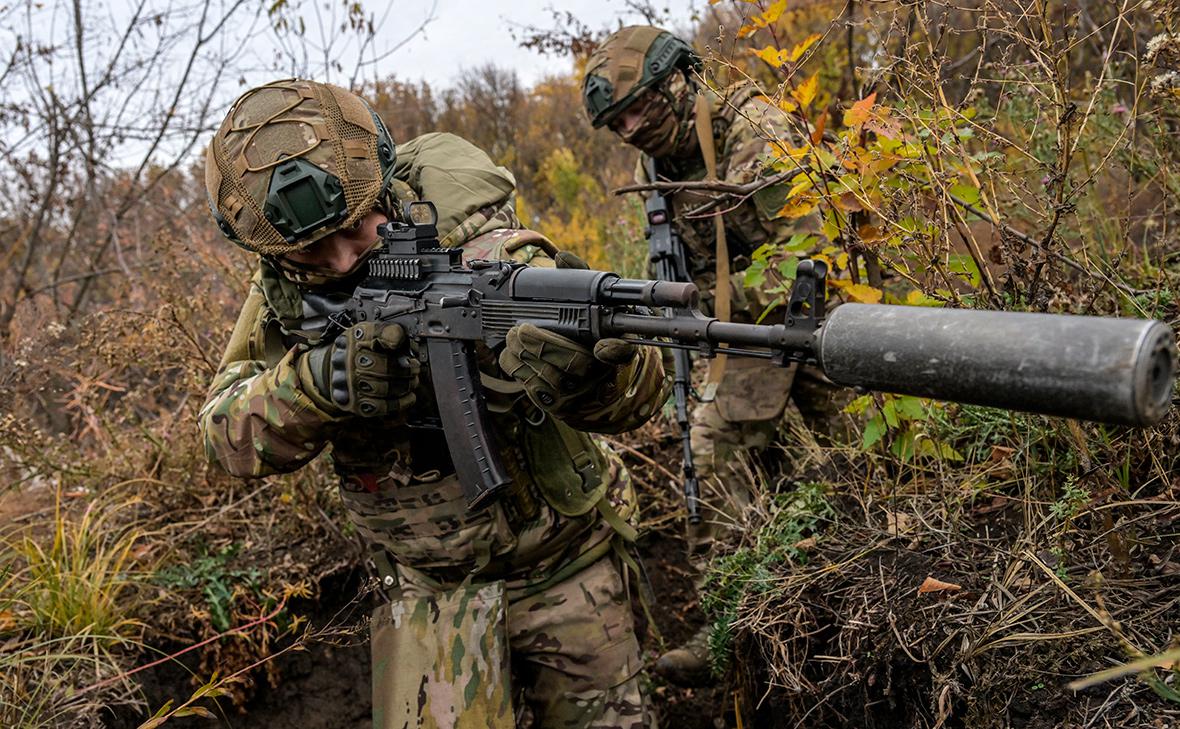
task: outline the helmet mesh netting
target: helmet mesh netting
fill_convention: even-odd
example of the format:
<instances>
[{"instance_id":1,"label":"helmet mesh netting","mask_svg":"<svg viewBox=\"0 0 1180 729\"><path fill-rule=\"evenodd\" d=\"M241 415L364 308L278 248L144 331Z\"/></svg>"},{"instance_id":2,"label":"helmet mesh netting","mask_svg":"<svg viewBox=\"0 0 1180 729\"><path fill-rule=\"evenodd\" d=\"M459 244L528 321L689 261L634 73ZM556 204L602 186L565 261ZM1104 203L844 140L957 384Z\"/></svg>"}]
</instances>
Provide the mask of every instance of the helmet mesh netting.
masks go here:
<instances>
[{"instance_id":1,"label":"helmet mesh netting","mask_svg":"<svg viewBox=\"0 0 1180 729\"><path fill-rule=\"evenodd\" d=\"M250 194L235 170L232 161L226 158L223 141L215 137L210 149L221 174L218 200L226 200L232 195L245 206L249 214L234 216L225 216L226 221L234 231L238 239L251 249L263 255L281 255L298 249L299 246L288 243L282 235L266 219L262 209ZM252 228L248 230L238 225L239 220L245 224L253 223Z\"/></svg>"},{"instance_id":2,"label":"helmet mesh netting","mask_svg":"<svg viewBox=\"0 0 1180 729\"><path fill-rule=\"evenodd\" d=\"M371 210L374 203L379 195L382 184L379 171L373 178L354 180L349 176L348 163L349 157L343 144L344 140L360 140L367 144L366 159L370 161L372 166L377 167L377 136L346 121L333 94L326 88L320 87L321 106L333 141L337 169L335 173L341 182L349 212L348 216L339 227L344 228L350 227Z\"/></svg>"},{"instance_id":3,"label":"helmet mesh netting","mask_svg":"<svg viewBox=\"0 0 1180 729\"><path fill-rule=\"evenodd\" d=\"M380 171L373 178L351 179L348 167L349 158L344 145L345 140L360 140L367 146L366 161L378 170L376 135L345 120L331 90L323 84L312 84L331 139L336 170L330 170L340 181L349 213L346 218L327 232L350 227L370 211L381 190L382 184ZM225 151L225 145L219 134L213 141L210 151L221 174L218 199L225 200L234 195L246 210L236 216L224 216L237 237L249 248L262 255L282 255L305 248L317 239L307 239L290 242L266 219L263 208L249 192ZM233 114L232 110L223 125L229 125Z\"/></svg>"}]
</instances>

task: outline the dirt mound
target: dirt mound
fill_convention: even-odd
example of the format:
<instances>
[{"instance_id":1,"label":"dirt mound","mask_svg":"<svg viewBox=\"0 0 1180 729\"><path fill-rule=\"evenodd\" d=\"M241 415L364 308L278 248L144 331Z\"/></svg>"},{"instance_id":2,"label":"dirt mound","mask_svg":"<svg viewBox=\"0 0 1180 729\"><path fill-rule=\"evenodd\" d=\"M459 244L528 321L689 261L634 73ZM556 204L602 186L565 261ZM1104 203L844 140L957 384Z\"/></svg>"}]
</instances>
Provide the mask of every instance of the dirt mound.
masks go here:
<instances>
[{"instance_id":1,"label":"dirt mound","mask_svg":"<svg viewBox=\"0 0 1180 729\"><path fill-rule=\"evenodd\" d=\"M985 432L929 433L954 446L962 467L954 469L830 448L809 462L814 482L781 483L752 514L744 537L715 562L710 586L711 612L734 657L729 674L743 689L754 727L968 727L974 728L1106 726L1133 727L1173 726L1180 718L1171 670L1154 671L1076 692L1067 683L1116 664L1164 651L1179 630L1180 561L1170 536L1180 515L1180 478L1171 454L1160 458L1163 435L1123 434L1107 443L1116 453L1094 453L1091 462L1122 462L1121 484L1077 457L1077 443L1035 418L1013 418L1009 426Z\"/></svg>"}]
</instances>

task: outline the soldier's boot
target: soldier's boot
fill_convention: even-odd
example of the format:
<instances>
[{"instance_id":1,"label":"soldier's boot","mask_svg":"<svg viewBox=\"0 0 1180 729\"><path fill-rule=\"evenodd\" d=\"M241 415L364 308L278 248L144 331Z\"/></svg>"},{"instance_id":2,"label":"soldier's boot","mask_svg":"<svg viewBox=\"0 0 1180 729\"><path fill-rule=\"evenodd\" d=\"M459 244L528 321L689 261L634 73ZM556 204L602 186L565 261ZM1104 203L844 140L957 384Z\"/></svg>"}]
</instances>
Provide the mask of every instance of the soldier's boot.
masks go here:
<instances>
[{"instance_id":1,"label":"soldier's boot","mask_svg":"<svg viewBox=\"0 0 1180 729\"><path fill-rule=\"evenodd\" d=\"M654 667L655 671L668 681L678 686L688 688L697 688L712 685L712 674L710 666L709 641L710 625L706 624L682 645L666 652L658 658Z\"/></svg>"}]
</instances>

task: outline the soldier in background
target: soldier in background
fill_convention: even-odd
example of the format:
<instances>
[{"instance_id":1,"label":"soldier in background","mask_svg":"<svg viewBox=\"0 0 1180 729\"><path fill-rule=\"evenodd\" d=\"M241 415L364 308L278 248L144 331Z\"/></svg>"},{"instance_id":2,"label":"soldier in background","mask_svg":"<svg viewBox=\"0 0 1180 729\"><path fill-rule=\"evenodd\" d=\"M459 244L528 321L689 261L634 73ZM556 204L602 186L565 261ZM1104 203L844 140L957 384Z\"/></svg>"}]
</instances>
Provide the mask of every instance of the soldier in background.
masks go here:
<instances>
[{"instance_id":1,"label":"soldier in background","mask_svg":"<svg viewBox=\"0 0 1180 729\"><path fill-rule=\"evenodd\" d=\"M379 240L378 225L401 217L402 203L422 197L437 203L441 244L462 247L466 257L511 259L539 266L585 266L533 231L521 230L513 212L514 179L479 150L453 135L427 134L396 148L382 121L360 97L329 84L287 79L250 90L235 103L209 146L206 165L207 191L215 219L230 241L260 255L258 269L199 418L207 456L235 476L256 477L297 470L329 446L345 509L358 531L375 548L374 558L390 600L373 614L374 727L645 727L653 725L640 681L641 659L622 570L636 512L633 488L620 460L587 433L629 430L650 418L668 395L659 354L620 340L600 341L593 350L527 324L511 330L504 351L477 353L502 457L514 480L507 496L477 513L468 510L441 431L429 381L401 326L366 321L335 336L326 327L349 297Z\"/></svg>"},{"instance_id":2,"label":"soldier in background","mask_svg":"<svg viewBox=\"0 0 1180 729\"><path fill-rule=\"evenodd\" d=\"M760 95L752 83L739 83L720 92L699 85L691 73L702 61L687 43L667 31L648 26L631 26L611 34L589 59L583 84L584 105L594 128L606 127L642 153L636 178L647 183L652 161L659 181L684 182L708 178L743 185L773 172L767 165L774 156L769 140L801 147L804 143L784 112ZM828 432L837 426L839 409L833 403L834 386L815 368L802 366L778 367L761 360L734 358L712 368L703 401L692 413L691 444L702 493L702 524L689 526L687 536L693 564L702 571L717 534L733 525L739 513L752 500L750 478L741 471L742 454L761 452L780 438L789 397L813 431ZM736 321L753 321L763 314L771 298L764 289L745 287L742 270L749 265L751 254L763 244L784 244L796 233L818 230L814 220L787 220L775 217L785 201L785 185L772 185L742 199L728 199L704 214L692 214L714 198L706 193L681 190L669 195L669 208L689 259L686 268L702 292L711 292L715 316ZM660 656L655 669L675 684L702 685L709 677L707 626L681 647ZM717 287L718 279L725 279L724 290Z\"/></svg>"}]
</instances>

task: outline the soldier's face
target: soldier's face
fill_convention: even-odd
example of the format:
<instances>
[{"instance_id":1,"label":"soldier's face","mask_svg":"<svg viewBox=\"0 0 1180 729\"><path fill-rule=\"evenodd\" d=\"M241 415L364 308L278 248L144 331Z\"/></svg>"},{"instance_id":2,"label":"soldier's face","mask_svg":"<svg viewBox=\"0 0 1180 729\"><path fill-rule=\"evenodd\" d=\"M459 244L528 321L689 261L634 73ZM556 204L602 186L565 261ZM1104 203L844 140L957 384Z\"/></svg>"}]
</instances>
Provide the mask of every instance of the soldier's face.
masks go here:
<instances>
[{"instance_id":1,"label":"soldier's face","mask_svg":"<svg viewBox=\"0 0 1180 729\"><path fill-rule=\"evenodd\" d=\"M620 112L608 125L611 130L618 135L625 138L631 136L643 121L646 105L637 101Z\"/></svg>"},{"instance_id":2,"label":"soldier's face","mask_svg":"<svg viewBox=\"0 0 1180 729\"><path fill-rule=\"evenodd\" d=\"M359 260L365 256L378 239L377 226L389 221L387 216L378 211L372 211L360 220L354 227L336 232L318 241L308 248L285 255L288 260L306 267L343 274L351 272Z\"/></svg>"},{"instance_id":3,"label":"soldier's face","mask_svg":"<svg viewBox=\"0 0 1180 729\"><path fill-rule=\"evenodd\" d=\"M608 124L609 128L625 142L657 158L666 155L673 150L678 128L678 117L665 95L651 89L646 89L636 98L634 102L624 109Z\"/></svg>"}]
</instances>

